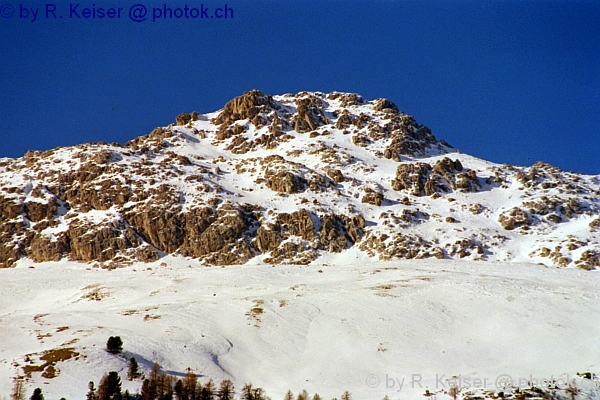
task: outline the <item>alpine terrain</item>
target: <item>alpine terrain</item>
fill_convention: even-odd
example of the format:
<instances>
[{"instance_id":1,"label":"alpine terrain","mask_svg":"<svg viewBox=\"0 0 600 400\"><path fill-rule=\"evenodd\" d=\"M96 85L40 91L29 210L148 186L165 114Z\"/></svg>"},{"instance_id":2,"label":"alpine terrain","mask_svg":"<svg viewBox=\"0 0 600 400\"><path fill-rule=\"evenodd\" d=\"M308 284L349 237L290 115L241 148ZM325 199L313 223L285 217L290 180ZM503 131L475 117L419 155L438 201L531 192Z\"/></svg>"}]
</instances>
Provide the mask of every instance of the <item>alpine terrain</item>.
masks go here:
<instances>
[{"instance_id":1,"label":"alpine terrain","mask_svg":"<svg viewBox=\"0 0 600 400\"><path fill-rule=\"evenodd\" d=\"M21 159L0 158L0 296L0 398L9 396L20 379L28 395L39 386L48 399L85 399L89 380L97 383L108 371L118 371L130 394L140 392L144 378L126 379L129 360L134 356L147 379L156 361L167 375L181 380L191 370L204 382L231 379L240 398L244 384L251 382L275 400L304 389L328 399L350 391L354 399L409 398L516 398L524 393L582 399L600 395L594 373L600 370L600 251L600 177L566 172L540 161L528 167L492 163L458 151L387 99L365 100L358 94L309 92L271 96L254 89L230 101L214 113L184 112L172 123L122 145L99 142L26 153ZM108 337L123 338L123 351L115 355L105 350Z\"/></svg>"}]
</instances>

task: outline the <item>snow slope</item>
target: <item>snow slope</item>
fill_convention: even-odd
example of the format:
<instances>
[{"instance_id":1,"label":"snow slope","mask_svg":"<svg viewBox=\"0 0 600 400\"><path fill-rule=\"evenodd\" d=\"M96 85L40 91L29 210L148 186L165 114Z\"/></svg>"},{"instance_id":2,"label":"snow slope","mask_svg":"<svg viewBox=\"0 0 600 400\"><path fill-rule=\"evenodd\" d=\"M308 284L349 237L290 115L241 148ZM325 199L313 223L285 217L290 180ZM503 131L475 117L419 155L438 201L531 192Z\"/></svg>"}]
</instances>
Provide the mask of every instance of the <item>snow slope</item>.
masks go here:
<instances>
[{"instance_id":1,"label":"snow slope","mask_svg":"<svg viewBox=\"0 0 600 400\"><path fill-rule=\"evenodd\" d=\"M0 270L3 289L0 293L0 337L4 338L0 351L0 394L9 394L13 377L21 374L27 353L35 364L42 351L64 347L73 348L81 357L57 363L58 377L46 380L36 371L27 383L28 394L36 387L42 387L48 399L83 399L90 379L97 383L104 372L119 370L127 388L135 392L142 382L126 382L127 361L104 351L108 336L122 336L126 357L135 356L147 373L153 362L159 362L165 371L181 377L188 367L205 379L233 379L238 390L247 381L264 388L273 399L280 399L289 388L297 394L302 388L330 399L350 389L355 399L390 398L420 398L427 388L433 392L442 390L451 376L487 379L485 389L496 390L496 379L508 373L513 379L576 378L575 372L599 371L600 341L600 274L574 269L558 269L528 264L438 260L376 262L357 252L306 266L260 265L205 267L190 259L168 257L154 264L142 264L110 271L67 262L37 264L32 268L23 260L17 268Z\"/></svg>"}]
</instances>

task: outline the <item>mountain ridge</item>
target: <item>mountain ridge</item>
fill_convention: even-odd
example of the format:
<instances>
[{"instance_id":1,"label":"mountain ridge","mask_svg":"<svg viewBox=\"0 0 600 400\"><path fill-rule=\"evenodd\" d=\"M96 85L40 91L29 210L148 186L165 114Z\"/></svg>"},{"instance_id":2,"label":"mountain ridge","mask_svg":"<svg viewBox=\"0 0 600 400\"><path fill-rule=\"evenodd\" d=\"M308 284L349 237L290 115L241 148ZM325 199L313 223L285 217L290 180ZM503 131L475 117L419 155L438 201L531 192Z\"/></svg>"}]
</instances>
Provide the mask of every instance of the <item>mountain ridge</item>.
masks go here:
<instances>
[{"instance_id":1,"label":"mountain ridge","mask_svg":"<svg viewBox=\"0 0 600 400\"><path fill-rule=\"evenodd\" d=\"M374 258L387 259L439 258L529 262L593 269L600 266L600 177L570 173L540 162L528 168L495 164L458 152L387 99L364 100L359 94L308 92L271 96L254 89L228 102L221 110L209 114L183 113L176 117L176 124L160 127L125 144L86 144L44 151L30 151L18 159L0 158L0 265L9 267L25 257L35 262L54 261L66 258L112 269L136 261L152 262L168 254L196 258L210 265L243 264L253 259L266 263L308 264L328 253L339 253L354 247Z\"/></svg>"}]
</instances>

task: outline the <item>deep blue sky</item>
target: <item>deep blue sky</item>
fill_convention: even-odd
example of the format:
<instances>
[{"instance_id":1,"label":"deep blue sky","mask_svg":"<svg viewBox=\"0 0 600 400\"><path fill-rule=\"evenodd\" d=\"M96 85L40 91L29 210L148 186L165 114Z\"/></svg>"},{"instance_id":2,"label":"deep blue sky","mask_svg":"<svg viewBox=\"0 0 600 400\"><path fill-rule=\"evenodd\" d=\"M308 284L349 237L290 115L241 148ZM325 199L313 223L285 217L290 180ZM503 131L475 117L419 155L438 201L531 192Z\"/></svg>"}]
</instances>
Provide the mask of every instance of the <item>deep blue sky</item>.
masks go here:
<instances>
[{"instance_id":1,"label":"deep blue sky","mask_svg":"<svg viewBox=\"0 0 600 400\"><path fill-rule=\"evenodd\" d=\"M367 99L386 97L463 152L500 163L531 165L539 159L565 169L600 175L600 2L554 1L277 1L203 0L210 13L226 3L233 11L233 19L172 19L135 23L128 18L129 7L138 2L150 8L167 4L170 8L199 6L203 1L181 0L114 2L101 0L82 2L80 7L124 7L121 19L69 19L69 2L55 2L62 19L45 19L42 1L1 0L0 12L8 13L6 3L16 11L11 18L0 18L0 156L20 157L29 149L44 149L90 141L123 142L170 123L183 111L214 112L229 100L254 87L272 95L307 90L357 92ZM42 8L36 22L19 18L19 5Z\"/></svg>"}]
</instances>

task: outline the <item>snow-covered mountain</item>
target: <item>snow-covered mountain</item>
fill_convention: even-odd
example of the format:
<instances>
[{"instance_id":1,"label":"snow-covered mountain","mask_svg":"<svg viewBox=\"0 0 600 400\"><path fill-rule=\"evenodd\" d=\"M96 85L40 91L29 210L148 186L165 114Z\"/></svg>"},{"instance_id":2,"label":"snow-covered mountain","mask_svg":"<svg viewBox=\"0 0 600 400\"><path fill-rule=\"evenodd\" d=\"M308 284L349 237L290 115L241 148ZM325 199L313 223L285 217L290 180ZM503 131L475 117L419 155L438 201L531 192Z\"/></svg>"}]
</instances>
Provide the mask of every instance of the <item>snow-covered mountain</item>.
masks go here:
<instances>
[{"instance_id":1,"label":"snow-covered mountain","mask_svg":"<svg viewBox=\"0 0 600 400\"><path fill-rule=\"evenodd\" d=\"M71 259L114 267L133 261L154 261L169 253L200 259L208 265L242 264L255 257L267 263L307 264L327 253L339 253L353 247L380 259L446 258L497 261L521 261L592 269L600 264L600 177L565 172L541 162L527 168L494 164L454 150L448 143L436 139L429 130L385 98L368 102L357 94L305 92L272 97L255 90L229 101L222 110L206 115L184 113L177 117L177 124L158 128L125 144L86 144L41 152L31 151L19 159L0 159L0 263L9 267L24 256L37 262Z\"/></svg>"},{"instance_id":2,"label":"snow-covered mountain","mask_svg":"<svg viewBox=\"0 0 600 400\"><path fill-rule=\"evenodd\" d=\"M0 158L0 264L8 268L0 269L0 399L9 395L16 377L24 377L28 398L34 387L42 387L48 400L84 398L90 379L97 383L104 373L115 370L125 379L128 358L136 357L147 376L155 361L168 373L181 378L189 367L202 381L232 379L238 392L247 381L264 388L274 400L282 399L286 390L317 392L326 400L350 390L356 399L391 399L450 398L449 381L460 378L461 398L494 398L544 379L561 383L554 395L569 398L568 385L578 384L580 400L600 396L600 385L575 374L600 371L600 277L594 269L600 267L600 177L565 172L541 162L529 167L494 164L457 151L387 99L367 101L357 94L308 92L270 96L255 90L229 101L223 109L210 114L182 113L171 126L160 127L125 144L90 143L41 152L31 151L19 159ZM107 339L115 334L124 339L124 357L105 352ZM135 394L142 381L124 381L124 386Z\"/></svg>"}]
</instances>

